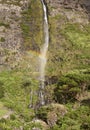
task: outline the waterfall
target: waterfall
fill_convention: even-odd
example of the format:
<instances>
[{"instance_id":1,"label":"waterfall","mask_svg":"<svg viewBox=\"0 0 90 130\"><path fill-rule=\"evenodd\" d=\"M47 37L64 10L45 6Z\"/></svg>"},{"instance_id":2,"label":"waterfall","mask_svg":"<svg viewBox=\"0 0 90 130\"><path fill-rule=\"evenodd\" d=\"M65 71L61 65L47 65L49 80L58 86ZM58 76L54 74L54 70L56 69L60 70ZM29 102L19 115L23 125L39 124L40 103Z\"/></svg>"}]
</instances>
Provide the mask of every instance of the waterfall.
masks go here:
<instances>
[{"instance_id":1,"label":"waterfall","mask_svg":"<svg viewBox=\"0 0 90 130\"><path fill-rule=\"evenodd\" d=\"M40 105L44 105L45 103L44 94L44 90L45 84L44 86L45 78L45 68L47 60L46 54L47 54L48 47L49 41L49 36L48 25L47 10L46 6L44 2L44 0L41 0L43 9L44 17L44 24L43 28L44 32L44 43L41 49L39 59L40 57L40 87L39 96L40 100L39 98L40 102Z\"/></svg>"}]
</instances>

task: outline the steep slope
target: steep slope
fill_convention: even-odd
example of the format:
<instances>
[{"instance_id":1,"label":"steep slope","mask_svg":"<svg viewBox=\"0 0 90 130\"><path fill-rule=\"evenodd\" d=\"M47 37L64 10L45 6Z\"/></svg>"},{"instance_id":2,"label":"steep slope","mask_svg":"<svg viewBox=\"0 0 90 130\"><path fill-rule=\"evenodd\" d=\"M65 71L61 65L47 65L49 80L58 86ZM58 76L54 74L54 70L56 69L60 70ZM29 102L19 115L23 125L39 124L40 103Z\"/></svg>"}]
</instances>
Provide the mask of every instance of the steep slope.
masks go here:
<instances>
[{"instance_id":1,"label":"steep slope","mask_svg":"<svg viewBox=\"0 0 90 130\"><path fill-rule=\"evenodd\" d=\"M13 65L13 61L19 62L20 58L21 53L20 55L22 40L22 35L20 26L21 18L21 7L20 7L17 5L9 4L5 4L1 2L0 3L0 15L1 13L0 18L0 67L4 66L5 65L7 66L9 61L9 67L12 64L12 67L16 65L14 63Z\"/></svg>"},{"instance_id":2,"label":"steep slope","mask_svg":"<svg viewBox=\"0 0 90 130\"><path fill-rule=\"evenodd\" d=\"M89 17L86 11L85 6L83 8L79 3L77 7L75 1L74 1L68 3L68 0L66 5L66 3L62 1L58 1L58 0L54 2L53 1L49 1L47 0L48 11L49 13L50 32L50 41L49 52L48 65L51 65L47 68L48 70L48 72L53 73L55 74L55 70L57 75L59 71L59 74L65 72L63 73L70 71L68 70L77 69L85 69L89 67L89 62L90 64L89 58L90 40L89 36L90 38L89 32L90 34L90 28Z\"/></svg>"},{"instance_id":3,"label":"steep slope","mask_svg":"<svg viewBox=\"0 0 90 130\"><path fill-rule=\"evenodd\" d=\"M34 71L35 71L38 69L36 64L38 63L37 58L37 57L39 53L40 47L42 43L41 43L43 40L43 29L42 31L43 20L42 22L43 16L41 2L36 0L36 1L31 0L27 0L25 1L21 0L13 1L14 0L9 1L5 0L6 1L0 1L0 14L1 12L0 19L0 66L1 70L6 68L10 69L17 68L24 68L26 67ZM32 59L36 59L31 62ZM30 66L29 64L31 64L31 68Z\"/></svg>"},{"instance_id":4,"label":"steep slope","mask_svg":"<svg viewBox=\"0 0 90 130\"><path fill-rule=\"evenodd\" d=\"M49 47L47 57L46 73L45 90L45 100L46 106L39 108L38 100L39 82L39 58L40 50L43 44L44 39L43 28L43 11L41 1L37 0L0 0L0 64L0 103L3 104L3 108L1 105L1 112L5 114L0 117L0 129L3 130L33 130L37 129L39 130L43 129L56 130L89 130L90 128L90 4L89 0L44 0L48 11L49 31L50 38L49 41ZM10 111L13 113L6 119L3 117ZM40 119L41 120L36 120L36 117Z\"/></svg>"}]
</instances>

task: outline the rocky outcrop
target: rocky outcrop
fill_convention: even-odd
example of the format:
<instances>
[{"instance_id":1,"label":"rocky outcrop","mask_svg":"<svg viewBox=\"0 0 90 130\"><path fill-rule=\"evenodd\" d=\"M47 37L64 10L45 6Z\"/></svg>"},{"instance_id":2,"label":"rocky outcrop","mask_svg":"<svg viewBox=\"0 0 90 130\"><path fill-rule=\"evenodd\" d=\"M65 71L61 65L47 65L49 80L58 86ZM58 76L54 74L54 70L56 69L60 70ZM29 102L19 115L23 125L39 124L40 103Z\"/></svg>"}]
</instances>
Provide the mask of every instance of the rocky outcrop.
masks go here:
<instances>
[{"instance_id":1,"label":"rocky outcrop","mask_svg":"<svg viewBox=\"0 0 90 130\"><path fill-rule=\"evenodd\" d=\"M80 18L80 14L80 12L82 16L82 12L84 15L84 12L86 16L86 12L89 16L90 14L90 2L87 0L54 0L56 1L52 0L46 0L47 5L49 14L50 16L54 16L58 14L66 15L63 13L69 12L71 9L72 13L69 14L69 18L71 14L71 18L72 16L73 15L74 16L75 15L76 19L77 18L76 14L74 14L73 14L76 10L79 14L78 14ZM66 12L65 10L66 8Z\"/></svg>"},{"instance_id":2,"label":"rocky outcrop","mask_svg":"<svg viewBox=\"0 0 90 130\"><path fill-rule=\"evenodd\" d=\"M56 1L52 0L46 0L47 6L48 6L48 10L50 15L53 16L57 15L58 13L62 13L60 14L65 15L70 19L69 17L72 16L70 17L74 17L74 15L76 15L78 16L76 16L77 20L79 16L80 17L80 15L79 15L81 13L82 16L83 14L81 12L85 12L89 15L87 16L90 16L90 2L87 0L54 0ZM74 9L75 10L79 12L79 14L77 15L77 14L75 14ZM72 10L72 12L68 14L69 11ZM63 10L64 9L67 9L67 11L64 10L64 13ZM79 22L80 20L77 21ZM65 14L66 12L67 14Z\"/></svg>"},{"instance_id":3,"label":"rocky outcrop","mask_svg":"<svg viewBox=\"0 0 90 130\"><path fill-rule=\"evenodd\" d=\"M38 1L38 0L34 2L30 0L16 0L18 1L10 0L4 0L6 1L0 0L0 39L0 69L1 71L3 67L5 68L12 69L16 67L21 67L21 69L24 64L25 66L26 67L31 66L27 64L32 64L34 63L30 63L32 56L34 60L37 55L37 51L38 53L40 49L40 45L43 39L42 36L42 15L43 17L42 10L41 1ZM29 59L27 59L28 56L27 52L30 51L31 51ZM36 59L35 65L36 67L37 57ZM27 63L26 64L26 59L29 62ZM36 52L32 54L32 51ZM37 12L38 9L38 14ZM30 61L29 60L30 58Z\"/></svg>"},{"instance_id":4,"label":"rocky outcrop","mask_svg":"<svg viewBox=\"0 0 90 130\"><path fill-rule=\"evenodd\" d=\"M40 120L41 119L46 122L49 126L50 127L54 127L52 126L56 125L56 123L60 117L64 117L64 115L68 112L66 106L65 106L61 104L55 103L51 103L53 104L50 104L46 106L41 107L37 112L37 116Z\"/></svg>"},{"instance_id":5,"label":"rocky outcrop","mask_svg":"<svg viewBox=\"0 0 90 130\"><path fill-rule=\"evenodd\" d=\"M0 66L8 65L12 64L12 67L15 66L15 62L16 60L17 64L20 59L21 52L22 40L22 34L20 26L21 18L21 11L22 11L21 7L11 4L12 5L6 4L0 4L0 15L1 13L0 18Z\"/></svg>"}]
</instances>

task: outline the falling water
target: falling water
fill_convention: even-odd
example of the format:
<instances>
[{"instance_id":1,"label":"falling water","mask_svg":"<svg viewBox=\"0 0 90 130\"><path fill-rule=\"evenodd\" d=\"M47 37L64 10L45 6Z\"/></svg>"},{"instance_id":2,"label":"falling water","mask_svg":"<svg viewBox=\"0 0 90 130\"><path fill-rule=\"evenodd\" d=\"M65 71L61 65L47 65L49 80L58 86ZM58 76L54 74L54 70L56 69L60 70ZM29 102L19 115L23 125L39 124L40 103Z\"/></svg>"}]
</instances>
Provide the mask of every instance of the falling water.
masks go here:
<instances>
[{"instance_id":1,"label":"falling water","mask_svg":"<svg viewBox=\"0 0 90 130\"><path fill-rule=\"evenodd\" d=\"M45 104L44 93L44 89L45 85L44 87L45 77L45 68L47 60L46 54L47 54L49 40L49 36L48 25L47 10L46 6L44 2L44 0L41 0L43 8L44 16L44 29L43 27L44 31L44 43L42 49L41 47L40 58L40 88L39 95L40 101L40 105L44 105Z\"/></svg>"}]
</instances>

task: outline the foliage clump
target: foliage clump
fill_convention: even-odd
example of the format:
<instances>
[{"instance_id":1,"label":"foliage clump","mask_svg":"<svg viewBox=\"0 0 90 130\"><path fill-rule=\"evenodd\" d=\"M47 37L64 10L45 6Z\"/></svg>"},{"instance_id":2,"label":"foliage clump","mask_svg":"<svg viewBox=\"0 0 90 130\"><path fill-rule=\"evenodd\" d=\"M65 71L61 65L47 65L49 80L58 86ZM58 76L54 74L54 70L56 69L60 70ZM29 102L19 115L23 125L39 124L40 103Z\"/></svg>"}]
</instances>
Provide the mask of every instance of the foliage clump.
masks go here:
<instances>
[{"instance_id":1,"label":"foliage clump","mask_svg":"<svg viewBox=\"0 0 90 130\"><path fill-rule=\"evenodd\" d=\"M55 93L56 101L58 101L60 103L75 102L77 100L79 101L83 99L79 99L80 94L86 93L84 92L89 90L88 89L88 88L90 84L89 80L90 76L89 74L86 74L86 72L72 72L74 73L69 73L60 77L60 79L57 84L57 86L54 91Z\"/></svg>"},{"instance_id":2,"label":"foliage clump","mask_svg":"<svg viewBox=\"0 0 90 130\"><path fill-rule=\"evenodd\" d=\"M0 81L0 98L4 97L4 91L3 82Z\"/></svg>"},{"instance_id":3,"label":"foliage clump","mask_svg":"<svg viewBox=\"0 0 90 130\"><path fill-rule=\"evenodd\" d=\"M5 38L3 37L1 37L0 40L0 42L5 42Z\"/></svg>"}]
</instances>

